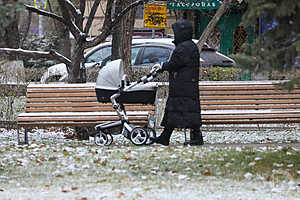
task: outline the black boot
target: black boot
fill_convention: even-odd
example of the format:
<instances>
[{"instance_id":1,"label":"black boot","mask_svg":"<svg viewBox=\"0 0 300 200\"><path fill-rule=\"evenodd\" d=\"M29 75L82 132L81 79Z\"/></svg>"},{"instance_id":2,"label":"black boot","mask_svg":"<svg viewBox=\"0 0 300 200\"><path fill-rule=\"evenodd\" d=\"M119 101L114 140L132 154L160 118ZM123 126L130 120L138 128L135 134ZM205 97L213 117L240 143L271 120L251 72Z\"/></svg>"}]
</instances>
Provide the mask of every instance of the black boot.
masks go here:
<instances>
[{"instance_id":1,"label":"black boot","mask_svg":"<svg viewBox=\"0 0 300 200\"><path fill-rule=\"evenodd\" d=\"M189 144L192 145L203 145L204 143L202 134L200 130L201 129L191 129L190 132L190 140Z\"/></svg>"},{"instance_id":2,"label":"black boot","mask_svg":"<svg viewBox=\"0 0 300 200\"><path fill-rule=\"evenodd\" d=\"M175 128L168 128L166 127L159 137L153 138L150 139L155 143L161 144L165 146L168 146L169 145L169 141L172 133L174 129Z\"/></svg>"}]
</instances>

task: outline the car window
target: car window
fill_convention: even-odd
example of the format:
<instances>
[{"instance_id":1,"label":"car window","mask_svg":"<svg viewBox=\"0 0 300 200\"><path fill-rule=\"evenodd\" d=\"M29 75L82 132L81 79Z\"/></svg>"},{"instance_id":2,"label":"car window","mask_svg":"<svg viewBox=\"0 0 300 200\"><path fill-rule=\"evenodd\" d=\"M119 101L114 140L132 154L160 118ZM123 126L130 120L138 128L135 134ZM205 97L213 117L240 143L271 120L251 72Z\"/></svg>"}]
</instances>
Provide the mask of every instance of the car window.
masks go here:
<instances>
[{"instance_id":1,"label":"car window","mask_svg":"<svg viewBox=\"0 0 300 200\"><path fill-rule=\"evenodd\" d=\"M132 65L134 65L139 52L141 48L142 47L133 47L131 50L131 61Z\"/></svg>"},{"instance_id":2,"label":"car window","mask_svg":"<svg viewBox=\"0 0 300 200\"><path fill-rule=\"evenodd\" d=\"M142 64L151 63L160 62L164 62L168 61L169 57L171 53L171 50L167 48L157 47L146 47L144 51L143 57L142 60Z\"/></svg>"},{"instance_id":3,"label":"car window","mask_svg":"<svg viewBox=\"0 0 300 200\"><path fill-rule=\"evenodd\" d=\"M109 46L107 46L102 48L98 50L97 50L91 54L86 58L86 63L90 63L97 62L101 61L111 55L111 48L113 47Z\"/></svg>"},{"instance_id":4,"label":"car window","mask_svg":"<svg viewBox=\"0 0 300 200\"><path fill-rule=\"evenodd\" d=\"M132 65L134 65L138 56L139 51L143 48L141 47L132 47L131 52L131 61ZM103 61L102 66L104 66L108 64L110 61L111 63L111 55L107 56L105 59L101 60Z\"/></svg>"}]
</instances>

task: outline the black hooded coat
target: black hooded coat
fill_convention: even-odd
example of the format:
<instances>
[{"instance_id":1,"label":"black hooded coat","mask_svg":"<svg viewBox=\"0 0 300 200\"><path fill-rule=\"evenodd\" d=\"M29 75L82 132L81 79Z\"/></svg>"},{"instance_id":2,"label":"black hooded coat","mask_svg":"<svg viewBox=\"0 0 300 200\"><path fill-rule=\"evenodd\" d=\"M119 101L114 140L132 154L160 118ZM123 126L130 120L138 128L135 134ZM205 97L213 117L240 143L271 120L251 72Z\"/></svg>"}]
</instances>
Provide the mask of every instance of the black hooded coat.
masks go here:
<instances>
[{"instance_id":1,"label":"black hooded coat","mask_svg":"<svg viewBox=\"0 0 300 200\"><path fill-rule=\"evenodd\" d=\"M166 127L181 128L198 128L201 126L201 122L199 92L199 83L198 85L199 78L200 56L198 48L192 40L193 29L191 23L186 20L180 20L171 25L176 39L173 42L176 46L168 62L163 63L162 70L169 72L169 94L165 109L165 113L161 125Z\"/></svg>"}]
</instances>

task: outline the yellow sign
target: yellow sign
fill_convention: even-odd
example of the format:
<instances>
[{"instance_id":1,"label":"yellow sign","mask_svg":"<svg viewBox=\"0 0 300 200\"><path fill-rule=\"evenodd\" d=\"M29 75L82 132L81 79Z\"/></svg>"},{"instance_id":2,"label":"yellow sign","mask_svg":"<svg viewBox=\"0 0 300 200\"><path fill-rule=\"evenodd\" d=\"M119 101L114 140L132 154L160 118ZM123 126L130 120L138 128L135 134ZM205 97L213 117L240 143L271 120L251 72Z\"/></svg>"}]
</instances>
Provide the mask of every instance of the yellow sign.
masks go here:
<instances>
[{"instance_id":1,"label":"yellow sign","mask_svg":"<svg viewBox=\"0 0 300 200\"><path fill-rule=\"evenodd\" d=\"M34 7L38 9L46 9L47 5L47 0L33 0Z\"/></svg>"},{"instance_id":2,"label":"yellow sign","mask_svg":"<svg viewBox=\"0 0 300 200\"><path fill-rule=\"evenodd\" d=\"M147 28L167 28L167 24L166 20L167 14L167 9L166 5L149 4L145 4L144 15L144 26Z\"/></svg>"}]
</instances>

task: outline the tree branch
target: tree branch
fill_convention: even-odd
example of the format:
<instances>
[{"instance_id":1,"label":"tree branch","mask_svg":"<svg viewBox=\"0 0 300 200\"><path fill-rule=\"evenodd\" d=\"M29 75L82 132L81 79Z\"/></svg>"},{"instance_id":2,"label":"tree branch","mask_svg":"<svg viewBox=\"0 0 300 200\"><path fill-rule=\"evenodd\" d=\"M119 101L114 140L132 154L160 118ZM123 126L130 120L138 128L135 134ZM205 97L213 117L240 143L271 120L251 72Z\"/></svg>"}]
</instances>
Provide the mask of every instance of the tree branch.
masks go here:
<instances>
[{"instance_id":1,"label":"tree branch","mask_svg":"<svg viewBox=\"0 0 300 200\"><path fill-rule=\"evenodd\" d=\"M75 7L73 3L68 0L65 0L66 6L67 7L70 12L71 10L72 15L76 18L80 16L81 17L83 16L80 11L80 10Z\"/></svg>"},{"instance_id":2,"label":"tree branch","mask_svg":"<svg viewBox=\"0 0 300 200\"><path fill-rule=\"evenodd\" d=\"M65 57L57 52L52 50L48 52L35 51L31 51L22 49L2 48L0 48L0 54L13 55L24 56L28 56L34 58L44 58L53 59L57 60L66 64L71 64L71 60Z\"/></svg>"},{"instance_id":3,"label":"tree branch","mask_svg":"<svg viewBox=\"0 0 300 200\"><path fill-rule=\"evenodd\" d=\"M32 15L32 11L28 10L28 18L25 30L24 36L20 44L20 48L22 48L25 41L29 32L30 27L31 23Z\"/></svg>"},{"instance_id":4,"label":"tree branch","mask_svg":"<svg viewBox=\"0 0 300 200\"><path fill-rule=\"evenodd\" d=\"M80 0L80 9L79 7L81 14L82 12L82 16L84 16L86 5L86 0Z\"/></svg>"},{"instance_id":5,"label":"tree branch","mask_svg":"<svg viewBox=\"0 0 300 200\"><path fill-rule=\"evenodd\" d=\"M112 27L116 25L121 19L124 15L128 13L131 9L138 6L139 5L143 4L144 1L142 0L138 0L140 1L136 1L131 4L125 8L125 9L120 12L112 22L112 26L111 24Z\"/></svg>"},{"instance_id":6,"label":"tree branch","mask_svg":"<svg viewBox=\"0 0 300 200\"><path fill-rule=\"evenodd\" d=\"M91 11L88 17L88 19L86 25L84 29L84 33L87 34L88 34L89 31L91 26L96 12L100 3L100 0L95 0L93 5L91 9Z\"/></svg>"},{"instance_id":7,"label":"tree branch","mask_svg":"<svg viewBox=\"0 0 300 200\"><path fill-rule=\"evenodd\" d=\"M111 11L109 3L113 1L107 1L107 5L104 24L103 25L102 32L93 39L94 40L89 41L85 44L85 48L89 48L97 45L103 41L110 35L112 31L112 27L113 27L121 20L124 15L128 13L132 8L136 7L144 2L143 0L138 0L129 5L118 14L112 22L111 17Z\"/></svg>"},{"instance_id":8,"label":"tree branch","mask_svg":"<svg viewBox=\"0 0 300 200\"><path fill-rule=\"evenodd\" d=\"M32 12L36 13L40 15L49 17L57 20L66 25L66 23L64 19L62 17L50 12L45 11L40 9L38 9L33 6L28 5L24 5L26 9Z\"/></svg>"},{"instance_id":9,"label":"tree branch","mask_svg":"<svg viewBox=\"0 0 300 200\"><path fill-rule=\"evenodd\" d=\"M82 36L83 36L83 32L73 23L67 8L66 4L67 4L65 0L58 0L62 14L63 17L65 21L65 24L66 26L76 39L76 41L79 41Z\"/></svg>"},{"instance_id":10,"label":"tree branch","mask_svg":"<svg viewBox=\"0 0 300 200\"><path fill-rule=\"evenodd\" d=\"M224 0L222 4L214 16L210 21L205 30L202 34L197 44L198 47L201 54L202 48L207 40L210 34L215 27L217 23L224 13L230 4L232 0Z\"/></svg>"}]
</instances>

